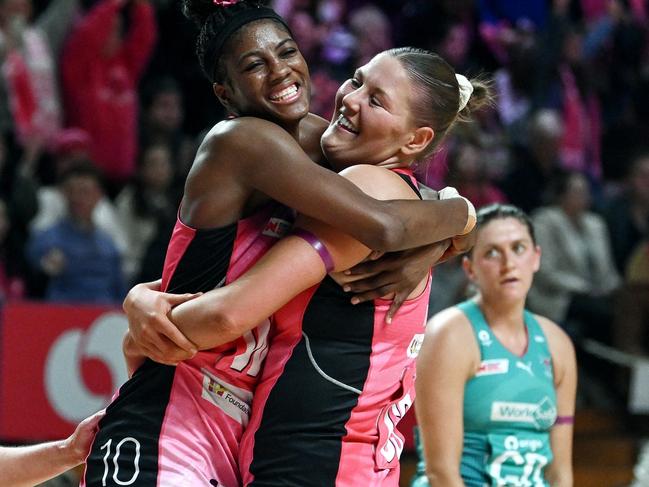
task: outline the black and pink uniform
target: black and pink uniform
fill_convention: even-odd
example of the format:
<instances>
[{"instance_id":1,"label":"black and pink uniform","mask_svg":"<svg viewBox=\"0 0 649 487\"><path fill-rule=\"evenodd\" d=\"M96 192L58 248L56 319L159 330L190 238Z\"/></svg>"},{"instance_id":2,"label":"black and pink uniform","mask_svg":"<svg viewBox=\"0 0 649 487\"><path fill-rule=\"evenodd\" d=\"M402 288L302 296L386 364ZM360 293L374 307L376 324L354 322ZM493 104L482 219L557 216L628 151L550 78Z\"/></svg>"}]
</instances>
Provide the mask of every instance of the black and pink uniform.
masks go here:
<instances>
[{"instance_id":1,"label":"black and pink uniform","mask_svg":"<svg viewBox=\"0 0 649 487\"><path fill-rule=\"evenodd\" d=\"M351 306L350 296L329 276L323 282L300 294L274 315L271 347L253 400L253 414L241 446L241 465L244 485L288 487L346 487L397 486L399 481L399 457L405 440L395 427L414 401L415 358L423 338L426 321L430 281L422 294L405 302L389 326L383 321L392 301L382 299ZM397 170L416 192L414 179L409 171Z\"/></svg>"},{"instance_id":2,"label":"black and pink uniform","mask_svg":"<svg viewBox=\"0 0 649 487\"><path fill-rule=\"evenodd\" d=\"M88 457L82 486L94 487L136 485L140 487L217 486L236 487L241 485L238 463L240 439L249 420L252 397L268 347L269 321L267 320L239 339L200 354L174 368L147 360L120 389L107 411ZM214 229L192 229L178 220L169 243L163 274L162 289L170 293L205 292L235 280L263 256L271 246L289 230L293 219L293 211L272 202L249 217L229 225Z\"/></svg>"}]
</instances>

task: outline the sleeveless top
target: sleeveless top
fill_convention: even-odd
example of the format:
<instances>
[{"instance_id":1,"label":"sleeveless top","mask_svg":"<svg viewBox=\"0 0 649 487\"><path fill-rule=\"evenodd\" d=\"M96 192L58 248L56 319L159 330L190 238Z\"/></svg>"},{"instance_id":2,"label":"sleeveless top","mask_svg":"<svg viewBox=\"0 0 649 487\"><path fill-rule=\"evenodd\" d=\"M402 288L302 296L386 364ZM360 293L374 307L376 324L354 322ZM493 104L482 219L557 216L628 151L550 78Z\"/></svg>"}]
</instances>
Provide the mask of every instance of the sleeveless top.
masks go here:
<instances>
[{"instance_id":1,"label":"sleeveless top","mask_svg":"<svg viewBox=\"0 0 649 487\"><path fill-rule=\"evenodd\" d=\"M244 485L288 487L333 486L342 487L399 485L399 457L404 445L403 436L395 427L414 401L415 358L423 339L430 285L418 296L405 301L391 324L384 323L391 301L380 299L355 305L350 304L350 296L329 276L322 282L297 296L274 315L273 337L261 380L255 392L253 414L241 445L241 463ZM416 191L409 171L395 171Z\"/></svg>"},{"instance_id":2,"label":"sleeveless top","mask_svg":"<svg viewBox=\"0 0 649 487\"><path fill-rule=\"evenodd\" d=\"M552 361L547 340L539 323L529 311L524 310L524 320L528 337L528 346L523 356L517 356L502 345L490 328L478 304L471 299L457 305L470 321L480 350L481 360L478 373L465 384L464 405L464 443L461 464L461 474L467 486L514 486L545 487L549 485L544 479L544 469L552 460L549 432L556 420L557 414Z\"/></svg>"}]
</instances>

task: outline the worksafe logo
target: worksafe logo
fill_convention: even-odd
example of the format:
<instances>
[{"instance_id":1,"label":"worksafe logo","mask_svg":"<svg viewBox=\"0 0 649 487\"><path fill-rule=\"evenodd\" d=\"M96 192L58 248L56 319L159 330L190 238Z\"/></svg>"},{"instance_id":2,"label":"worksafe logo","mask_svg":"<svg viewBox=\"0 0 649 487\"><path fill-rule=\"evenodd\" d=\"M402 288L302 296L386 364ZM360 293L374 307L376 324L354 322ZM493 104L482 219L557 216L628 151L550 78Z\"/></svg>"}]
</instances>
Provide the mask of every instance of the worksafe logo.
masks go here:
<instances>
[{"instance_id":1,"label":"worksafe logo","mask_svg":"<svg viewBox=\"0 0 649 487\"><path fill-rule=\"evenodd\" d=\"M556 421L556 408L553 402L547 396L543 400L538 403L508 402L502 402L496 401L492 403L491 414L491 420L495 422L511 422L526 423L534 425L537 429L542 430L549 428Z\"/></svg>"}]
</instances>

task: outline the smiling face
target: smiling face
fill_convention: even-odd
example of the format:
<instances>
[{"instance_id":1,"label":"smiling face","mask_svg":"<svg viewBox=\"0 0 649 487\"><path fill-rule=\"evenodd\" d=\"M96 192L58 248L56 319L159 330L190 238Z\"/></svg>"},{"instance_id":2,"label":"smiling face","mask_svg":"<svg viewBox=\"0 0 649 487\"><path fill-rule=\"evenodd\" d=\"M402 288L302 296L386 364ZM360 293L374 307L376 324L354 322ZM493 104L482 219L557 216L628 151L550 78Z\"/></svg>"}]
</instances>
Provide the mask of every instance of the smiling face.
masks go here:
<instances>
[{"instance_id":1,"label":"smiling face","mask_svg":"<svg viewBox=\"0 0 649 487\"><path fill-rule=\"evenodd\" d=\"M285 29L276 22L267 20L260 20L246 25L229 40L227 45L234 48L225 51L227 55L224 62L224 81L214 84L214 91L224 105L236 115L256 116L273 121L284 127L297 122L308 114L310 97L310 79L307 65L295 42Z\"/></svg>"},{"instance_id":2,"label":"smiling face","mask_svg":"<svg viewBox=\"0 0 649 487\"><path fill-rule=\"evenodd\" d=\"M384 53L376 56L367 64L358 69L352 78L343 83L336 94L335 109L332 122L322 137L321 143L324 153L337 170L355 164L377 164L394 156L402 160L412 159L420 149L419 145L432 138L434 134L431 128L416 127L410 115L410 108L413 97L417 96L407 72L398 59Z\"/></svg>"},{"instance_id":3,"label":"smiling face","mask_svg":"<svg viewBox=\"0 0 649 487\"><path fill-rule=\"evenodd\" d=\"M478 287L485 301L491 301L500 303L524 301L531 286L534 274L539 269L541 252L539 247L534 244L526 225L516 218L506 217L491 220L478 230L477 239L470 258L465 258L463 263L466 274Z\"/></svg>"}]
</instances>

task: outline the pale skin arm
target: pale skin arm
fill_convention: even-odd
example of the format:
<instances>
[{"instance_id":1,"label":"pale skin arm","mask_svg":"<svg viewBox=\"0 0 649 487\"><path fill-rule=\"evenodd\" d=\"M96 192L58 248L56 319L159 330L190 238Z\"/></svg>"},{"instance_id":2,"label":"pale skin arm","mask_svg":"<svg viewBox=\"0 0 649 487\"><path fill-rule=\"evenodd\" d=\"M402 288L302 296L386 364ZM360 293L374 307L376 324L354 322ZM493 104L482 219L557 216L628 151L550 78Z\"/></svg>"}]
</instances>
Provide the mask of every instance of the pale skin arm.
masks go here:
<instances>
[{"instance_id":1,"label":"pale skin arm","mask_svg":"<svg viewBox=\"0 0 649 487\"><path fill-rule=\"evenodd\" d=\"M470 377L474 375L479 359L479 352L469 323L465 316L456 308L449 308L432 317L427 326L426 335L417 359L416 400L416 413L421 435L423 450L426 463L426 473L431 486L465 487L460 475L460 463L463 445L463 405L465 384Z\"/></svg>"},{"instance_id":2,"label":"pale skin arm","mask_svg":"<svg viewBox=\"0 0 649 487\"><path fill-rule=\"evenodd\" d=\"M170 317L184 335L201 349L213 347L233 340L255 326L301 292L320 282L327 275L322 259L310 245L300 237L289 236L276 244L255 266L237 280L229 285L207 293L172 310ZM371 253L370 249L350 236L330 226L307 217L300 217L296 225L317 235L327 248L333 259L335 266L334 271L341 271L365 259ZM348 168L341 174L370 195L382 199L392 198L415 199L416 195L399 176L383 168L362 165Z\"/></svg>"},{"instance_id":3,"label":"pale skin arm","mask_svg":"<svg viewBox=\"0 0 649 487\"><path fill-rule=\"evenodd\" d=\"M0 486L23 487L30 487L52 478L84 462L95 434L97 425L105 412L101 411L82 421L68 439L29 446L15 447L6 447L0 446Z\"/></svg>"},{"instance_id":4,"label":"pale skin arm","mask_svg":"<svg viewBox=\"0 0 649 487\"><path fill-rule=\"evenodd\" d=\"M548 340L552 357L555 384L557 399L557 416L574 416L577 379L577 368L574 348L568 336L556 324L545 318L536 316L541 325ZM552 487L573 487L572 455L573 433L573 424L558 424L552 427L550 434L550 441L554 459L546 470L547 480Z\"/></svg>"}]
</instances>

